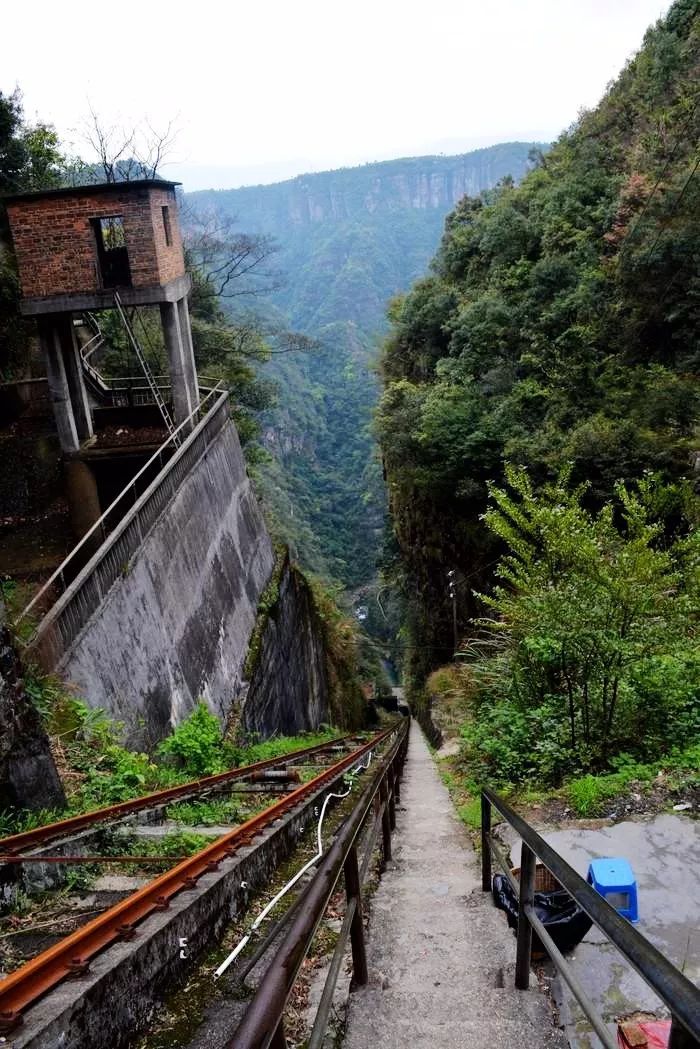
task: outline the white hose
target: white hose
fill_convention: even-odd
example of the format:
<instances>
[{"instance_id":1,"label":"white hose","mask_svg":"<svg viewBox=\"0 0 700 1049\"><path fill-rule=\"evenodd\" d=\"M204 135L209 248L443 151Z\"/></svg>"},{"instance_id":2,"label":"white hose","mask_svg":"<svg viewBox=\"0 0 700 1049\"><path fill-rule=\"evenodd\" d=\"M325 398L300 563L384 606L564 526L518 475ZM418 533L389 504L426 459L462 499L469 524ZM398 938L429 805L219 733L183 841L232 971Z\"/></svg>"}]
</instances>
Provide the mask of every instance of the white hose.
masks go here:
<instances>
[{"instance_id":1,"label":"white hose","mask_svg":"<svg viewBox=\"0 0 700 1049\"><path fill-rule=\"evenodd\" d=\"M294 884L313 866L323 857L322 827L327 805L332 798L342 799L348 796L353 786L352 781L345 793L328 793L324 799L317 828L317 854L303 866L273 898L258 915L248 931L233 950L215 971L214 978L220 977L242 951L250 940L253 934L268 915ZM372 750L368 754L367 763L359 765L348 774L352 776L369 768L372 758Z\"/></svg>"}]
</instances>

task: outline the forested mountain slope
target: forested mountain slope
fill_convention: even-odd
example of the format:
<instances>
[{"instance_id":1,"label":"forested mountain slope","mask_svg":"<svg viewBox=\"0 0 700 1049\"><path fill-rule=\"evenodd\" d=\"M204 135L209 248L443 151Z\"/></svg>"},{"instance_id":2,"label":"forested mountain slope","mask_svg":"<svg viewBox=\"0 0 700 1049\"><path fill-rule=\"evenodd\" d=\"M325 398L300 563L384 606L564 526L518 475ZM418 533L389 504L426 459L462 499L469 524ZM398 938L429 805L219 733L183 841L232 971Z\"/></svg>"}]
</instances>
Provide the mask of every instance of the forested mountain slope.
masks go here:
<instances>
[{"instance_id":1,"label":"forested mountain slope","mask_svg":"<svg viewBox=\"0 0 700 1049\"><path fill-rule=\"evenodd\" d=\"M369 426L379 389L372 365L379 336L386 331L385 311L388 298L406 289L424 270L439 241L446 214L465 193L476 194L508 174L519 180L528 168L532 143L509 143L458 156L410 158L303 176L274 185L187 194L186 200L199 214L211 212L236 219L237 228L253 234L273 235L279 249L273 261L283 277L282 286L257 306L272 311L288 325L318 338L321 347L316 353L275 357L265 369L279 382L278 406L266 417L263 438L274 459L263 471L262 485L285 534L306 563L354 588L372 578L383 526L385 492Z\"/></svg>"},{"instance_id":2,"label":"forested mountain slope","mask_svg":"<svg viewBox=\"0 0 700 1049\"><path fill-rule=\"evenodd\" d=\"M536 488L571 463L571 483L589 482L584 503L593 510L613 496L616 479L635 481L651 470L675 484L664 512L669 530L681 513L680 481L693 478L698 458L698 371L700 304L699 6L696 0L677 0L664 20L647 32L643 45L595 110L582 115L516 188L506 180L496 190L463 199L448 218L444 238L428 273L391 311L391 330L382 359L384 386L379 421L395 531L400 548L409 610L414 682L453 653L452 609L447 590L447 570L456 570L460 633L473 631L470 620L479 607L472 592L489 588L500 546L481 520L487 505L487 480L502 482L505 460L526 466Z\"/></svg>"}]
</instances>

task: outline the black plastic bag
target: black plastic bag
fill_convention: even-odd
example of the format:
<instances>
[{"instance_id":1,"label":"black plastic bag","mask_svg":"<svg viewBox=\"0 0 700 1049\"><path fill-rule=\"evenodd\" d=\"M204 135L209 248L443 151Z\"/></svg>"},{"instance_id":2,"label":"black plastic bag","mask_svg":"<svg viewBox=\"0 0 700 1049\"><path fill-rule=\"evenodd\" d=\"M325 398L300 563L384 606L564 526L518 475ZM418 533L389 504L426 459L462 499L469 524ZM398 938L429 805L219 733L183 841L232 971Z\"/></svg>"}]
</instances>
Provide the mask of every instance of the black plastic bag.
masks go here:
<instances>
[{"instance_id":1,"label":"black plastic bag","mask_svg":"<svg viewBox=\"0 0 700 1049\"><path fill-rule=\"evenodd\" d=\"M534 893L534 902L536 915L543 924L557 947L563 952L570 950L577 946L592 926L591 920L572 898L565 889ZM517 898L508 880L504 875L496 874L493 878L493 897L496 907L506 912L509 928L517 929L519 907ZM547 952L533 929L533 953L546 953Z\"/></svg>"}]
</instances>

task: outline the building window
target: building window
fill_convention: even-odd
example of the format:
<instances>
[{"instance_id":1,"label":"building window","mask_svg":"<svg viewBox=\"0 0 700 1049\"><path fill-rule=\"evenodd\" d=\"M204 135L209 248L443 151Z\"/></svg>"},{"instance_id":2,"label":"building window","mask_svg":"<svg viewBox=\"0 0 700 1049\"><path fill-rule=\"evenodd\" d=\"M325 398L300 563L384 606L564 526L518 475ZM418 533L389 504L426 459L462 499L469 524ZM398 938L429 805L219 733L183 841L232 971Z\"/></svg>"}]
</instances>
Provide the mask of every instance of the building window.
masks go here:
<instances>
[{"instance_id":1,"label":"building window","mask_svg":"<svg viewBox=\"0 0 700 1049\"><path fill-rule=\"evenodd\" d=\"M123 217L118 215L105 217L99 220L100 226L102 244L107 251L126 247L126 243L124 230Z\"/></svg>"},{"instance_id":2,"label":"building window","mask_svg":"<svg viewBox=\"0 0 700 1049\"><path fill-rule=\"evenodd\" d=\"M131 285L131 279L123 216L114 215L95 218L91 220L95 234L98 266L101 284L105 289Z\"/></svg>"},{"instance_id":3,"label":"building window","mask_svg":"<svg viewBox=\"0 0 700 1049\"><path fill-rule=\"evenodd\" d=\"M166 245L171 247L172 243L172 233L169 209L169 206L161 206Z\"/></svg>"}]
</instances>

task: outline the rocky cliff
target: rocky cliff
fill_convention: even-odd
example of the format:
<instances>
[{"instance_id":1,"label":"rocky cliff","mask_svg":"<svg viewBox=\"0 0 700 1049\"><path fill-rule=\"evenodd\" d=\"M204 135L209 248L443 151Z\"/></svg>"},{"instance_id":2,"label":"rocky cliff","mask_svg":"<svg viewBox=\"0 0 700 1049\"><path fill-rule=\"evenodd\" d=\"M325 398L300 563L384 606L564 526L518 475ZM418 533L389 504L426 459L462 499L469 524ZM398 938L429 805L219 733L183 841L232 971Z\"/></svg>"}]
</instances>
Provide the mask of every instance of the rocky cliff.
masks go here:
<instances>
[{"instance_id":1,"label":"rocky cliff","mask_svg":"<svg viewBox=\"0 0 700 1049\"><path fill-rule=\"evenodd\" d=\"M466 194L475 195L508 174L518 179L524 173L533 143L504 143L455 156L429 156L406 158L299 176L276 184L219 191L201 191L187 195L190 202L199 208L210 207L237 215L243 229L278 234L289 225L298 229L330 220L336 222L380 211L435 210L446 213Z\"/></svg>"},{"instance_id":2,"label":"rocky cliff","mask_svg":"<svg viewBox=\"0 0 700 1049\"><path fill-rule=\"evenodd\" d=\"M329 686L323 640L308 583L300 572L285 559L278 580L274 581L275 593L251 655L251 678L243 706L242 724L245 731L265 737L274 733L295 734L312 729L329 720Z\"/></svg>"},{"instance_id":3,"label":"rocky cliff","mask_svg":"<svg viewBox=\"0 0 700 1049\"><path fill-rule=\"evenodd\" d=\"M284 278L267 299L256 294L256 307L269 310L272 320L315 336L321 348L316 353L274 355L265 370L279 385L279 403L265 421L265 438L272 461L261 469L263 491L298 559L315 573L339 579L351 589L365 585L373 578L383 532L384 494L369 425L378 394L372 359L386 326L385 314L390 298L406 291L423 272L440 241L445 217L465 193L476 195L509 174L517 181L526 173L534 143L507 143L456 156L423 156L301 176L273 185L187 194L187 204L196 211L216 214L234 222L236 230L272 236L279 248L272 265ZM228 307L235 313L236 300L228 300Z\"/></svg>"},{"instance_id":4,"label":"rocky cliff","mask_svg":"<svg viewBox=\"0 0 700 1049\"><path fill-rule=\"evenodd\" d=\"M4 606L0 600L0 810L11 807L21 807L33 809L48 809L62 806L65 802L63 791L50 750L48 740L39 716L23 687L18 658L5 623Z\"/></svg>"}]
</instances>

